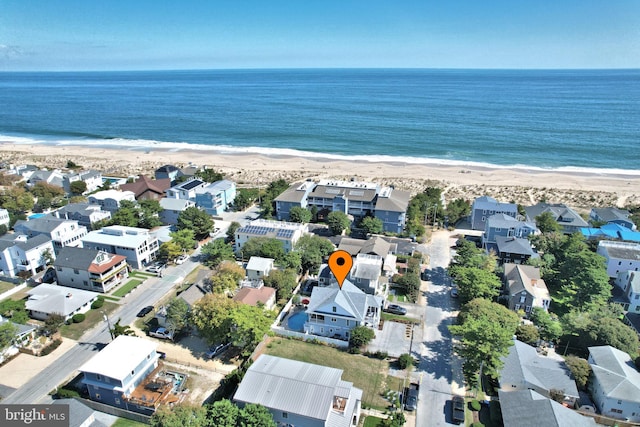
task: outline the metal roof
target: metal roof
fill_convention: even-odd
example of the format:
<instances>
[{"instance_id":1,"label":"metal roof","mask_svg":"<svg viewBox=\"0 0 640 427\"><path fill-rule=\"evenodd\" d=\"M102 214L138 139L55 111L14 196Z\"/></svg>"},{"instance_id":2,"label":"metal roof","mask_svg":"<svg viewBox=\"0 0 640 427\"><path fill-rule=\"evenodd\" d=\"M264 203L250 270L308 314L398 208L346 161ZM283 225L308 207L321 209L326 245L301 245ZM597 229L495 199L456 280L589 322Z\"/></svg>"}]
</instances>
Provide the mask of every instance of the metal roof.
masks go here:
<instances>
[{"instance_id":1,"label":"metal roof","mask_svg":"<svg viewBox=\"0 0 640 427\"><path fill-rule=\"evenodd\" d=\"M98 297L98 293L84 290L44 283L28 291L29 298L26 302L26 309L50 314L57 313L67 316L86 304Z\"/></svg>"}]
</instances>

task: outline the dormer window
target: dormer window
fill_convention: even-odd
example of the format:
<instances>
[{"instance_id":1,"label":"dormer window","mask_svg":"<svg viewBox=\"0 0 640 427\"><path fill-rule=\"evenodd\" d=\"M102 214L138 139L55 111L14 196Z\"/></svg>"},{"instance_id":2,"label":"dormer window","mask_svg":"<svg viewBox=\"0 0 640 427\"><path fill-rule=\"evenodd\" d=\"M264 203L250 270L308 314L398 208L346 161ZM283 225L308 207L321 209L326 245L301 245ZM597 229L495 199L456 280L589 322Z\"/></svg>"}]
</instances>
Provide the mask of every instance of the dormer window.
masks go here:
<instances>
[{"instance_id":1,"label":"dormer window","mask_svg":"<svg viewBox=\"0 0 640 427\"><path fill-rule=\"evenodd\" d=\"M337 311L337 310L336 306L333 306L332 308L332 312L336 313Z\"/></svg>"}]
</instances>

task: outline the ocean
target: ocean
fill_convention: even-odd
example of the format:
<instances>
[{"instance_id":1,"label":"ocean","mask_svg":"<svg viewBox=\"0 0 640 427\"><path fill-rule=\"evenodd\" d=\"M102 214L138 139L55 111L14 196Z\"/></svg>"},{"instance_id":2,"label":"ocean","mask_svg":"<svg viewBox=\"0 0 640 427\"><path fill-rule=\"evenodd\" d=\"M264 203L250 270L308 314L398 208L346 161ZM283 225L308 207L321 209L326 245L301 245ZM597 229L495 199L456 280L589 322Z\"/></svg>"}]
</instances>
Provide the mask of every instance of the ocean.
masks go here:
<instances>
[{"instance_id":1,"label":"ocean","mask_svg":"<svg viewBox=\"0 0 640 427\"><path fill-rule=\"evenodd\" d=\"M440 70L406 69L303 69L299 70L219 70L110 72L0 73L0 140L29 144L74 144L121 147L133 150L198 148L228 153L254 153L282 155L359 160L533 168L595 172L639 172L640 153L640 70Z\"/></svg>"}]
</instances>

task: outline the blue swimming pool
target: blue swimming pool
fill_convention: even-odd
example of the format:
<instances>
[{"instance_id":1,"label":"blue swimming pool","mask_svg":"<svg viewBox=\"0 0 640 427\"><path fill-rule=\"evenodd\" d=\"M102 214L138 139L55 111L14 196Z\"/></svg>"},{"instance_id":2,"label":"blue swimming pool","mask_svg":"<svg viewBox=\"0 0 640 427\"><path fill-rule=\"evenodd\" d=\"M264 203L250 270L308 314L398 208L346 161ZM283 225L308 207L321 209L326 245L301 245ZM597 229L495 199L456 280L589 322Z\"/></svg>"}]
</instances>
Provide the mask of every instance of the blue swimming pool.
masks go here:
<instances>
[{"instance_id":1,"label":"blue swimming pool","mask_svg":"<svg viewBox=\"0 0 640 427\"><path fill-rule=\"evenodd\" d=\"M288 318L287 323L287 329L294 331L300 332L304 332L304 324L307 320L307 316L305 311L300 311L293 314Z\"/></svg>"},{"instance_id":2,"label":"blue swimming pool","mask_svg":"<svg viewBox=\"0 0 640 427\"><path fill-rule=\"evenodd\" d=\"M42 213L35 213L28 216L28 219L35 219L43 217L47 215L48 214Z\"/></svg>"}]
</instances>

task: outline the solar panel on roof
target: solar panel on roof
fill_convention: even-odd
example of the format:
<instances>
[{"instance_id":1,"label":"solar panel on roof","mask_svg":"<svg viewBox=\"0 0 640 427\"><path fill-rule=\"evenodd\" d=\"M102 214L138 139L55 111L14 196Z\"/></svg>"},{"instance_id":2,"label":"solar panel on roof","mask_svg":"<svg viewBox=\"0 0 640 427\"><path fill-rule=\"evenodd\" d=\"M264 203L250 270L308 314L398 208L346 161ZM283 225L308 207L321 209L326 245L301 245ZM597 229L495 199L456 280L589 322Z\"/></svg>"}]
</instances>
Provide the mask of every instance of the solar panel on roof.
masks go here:
<instances>
[{"instance_id":1,"label":"solar panel on roof","mask_svg":"<svg viewBox=\"0 0 640 427\"><path fill-rule=\"evenodd\" d=\"M189 190L197 186L202 184L203 182L199 180L192 180L187 182L182 185L182 188L186 190Z\"/></svg>"},{"instance_id":2,"label":"solar panel on roof","mask_svg":"<svg viewBox=\"0 0 640 427\"><path fill-rule=\"evenodd\" d=\"M294 230L286 229L280 229L277 234L278 237L289 238L293 236L294 232Z\"/></svg>"}]
</instances>

